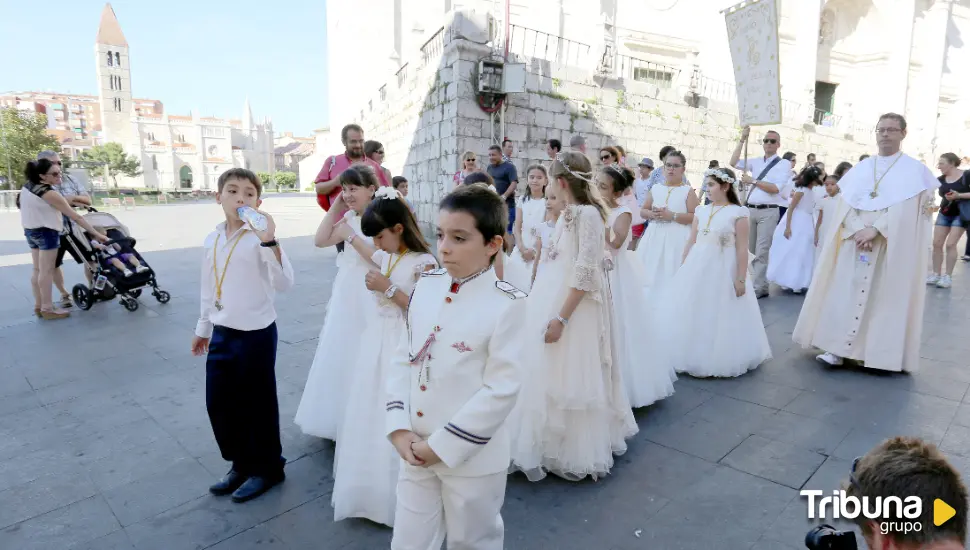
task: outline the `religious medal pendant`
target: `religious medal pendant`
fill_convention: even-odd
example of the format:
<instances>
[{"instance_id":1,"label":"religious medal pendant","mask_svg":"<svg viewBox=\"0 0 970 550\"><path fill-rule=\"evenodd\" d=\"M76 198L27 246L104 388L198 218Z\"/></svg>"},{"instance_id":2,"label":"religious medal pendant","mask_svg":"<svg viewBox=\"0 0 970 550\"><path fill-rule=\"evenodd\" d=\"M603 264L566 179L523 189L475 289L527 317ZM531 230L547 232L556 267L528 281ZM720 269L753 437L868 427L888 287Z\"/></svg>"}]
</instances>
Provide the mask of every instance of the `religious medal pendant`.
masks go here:
<instances>
[{"instance_id":1,"label":"religious medal pendant","mask_svg":"<svg viewBox=\"0 0 970 550\"><path fill-rule=\"evenodd\" d=\"M874 190L869 194L870 198L876 198L878 195L877 191Z\"/></svg>"},{"instance_id":2,"label":"religious medal pendant","mask_svg":"<svg viewBox=\"0 0 970 550\"><path fill-rule=\"evenodd\" d=\"M223 310L223 306L219 300L216 300L214 303L215 308L219 311L221 311Z\"/></svg>"},{"instance_id":3,"label":"religious medal pendant","mask_svg":"<svg viewBox=\"0 0 970 550\"><path fill-rule=\"evenodd\" d=\"M708 229L703 229L702 232L702 234L706 235L709 234L710 230Z\"/></svg>"}]
</instances>

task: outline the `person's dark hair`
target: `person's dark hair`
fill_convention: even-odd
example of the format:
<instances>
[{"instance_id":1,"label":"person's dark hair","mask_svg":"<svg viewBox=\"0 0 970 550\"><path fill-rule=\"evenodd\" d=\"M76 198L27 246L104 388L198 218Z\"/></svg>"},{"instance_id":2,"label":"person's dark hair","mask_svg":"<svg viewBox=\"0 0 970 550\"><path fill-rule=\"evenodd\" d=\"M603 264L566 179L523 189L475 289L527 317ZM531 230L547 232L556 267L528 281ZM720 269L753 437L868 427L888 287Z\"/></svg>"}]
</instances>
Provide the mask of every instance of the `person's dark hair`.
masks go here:
<instances>
[{"instance_id":1,"label":"person's dark hair","mask_svg":"<svg viewBox=\"0 0 970 550\"><path fill-rule=\"evenodd\" d=\"M622 159L626 157L626 153L625 149L621 146L616 144L615 148L619 153L619 157L617 158L618 162L622 160Z\"/></svg>"},{"instance_id":2,"label":"person's dark hair","mask_svg":"<svg viewBox=\"0 0 970 550\"><path fill-rule=\"evenodd\" d=\"M806 156L806 161L809 162L814 162L816 158L816 154L814 153L808 153Z\"/></svg>"},{"instance_id":3,"label":"person's dark hair","mask_svg":"<svg viewBox=\"0 0 970 550\"><path fill-rule=\"evenodd\" d=\"M796 188L801 187L811 187L815 185L819 185L824 183L824 172L815 165L811 165L811 166L804 168L800 173L796 175L793 181Z\"/></svg>"},{"instance_id":4,"label":"person's dark hair","mask_svg":"<svg viewBox=\"0 0 970 550\"><path fill-rule=\"evenodd\" d=\"M439 204L439 209L451 212L463 212L469 214L475 221L476 229L482 234L484 244L490 242L497 236L504 238L508 224L508 210L504 200L495 192L487 188L477 185L462 185L444 197ZM494 262L495 256L490 257L490 262ZM503 252L499 249L496 254Z\"/></svg>"},{"instance_id":5,"label":"person's dark hair","mask_svg":"<svg viewBox=\"0 0 970 550\"><path fill-rule=\"evenodd\" d=\"M372 187L376 191L380 184L375 172L370 166L360 164L349 167L339 174L338 180L340 187L347 186Z\"/></svg>"},{"instance_id":6,"label":"person's dark hair","mask_svg":"<svg viewBox=\"0 0 970 550\"><path fill-rule=\"evenodd\" d=\"M741 206L734 184L727 180L736 178L735 172L728 168L718 168L713 170L713 173L708 175L708 177L713 178L718 185L727 185L728 187L726 193L727 198L730 203L739 206Z\"/></svg>"},{"instance_id":7,"label":"person's dark hair","mask_svg":"<svg viewBox=\"0 0 970 550\"><path fill-rule=\"evenodd\" d=\"M719 161L717 160L711 160L709 163L709 169L719 168Z\"/></svg>"},{"instance_id":8,"label":"person's dark hair","mask_svg":"<svg viewBox=\"0 0 970 550\"><path fill-rule=\"evenodd\" d=\"M525 172L527 177L534 170L539 170L546 179L546 183L543 187L543 197L544 195L546 186L548 186L549 176L547 171L545 167L539 164L533 164L528 167ZM523 202L527 201L532 200L531 191L528 185L527 185L522 197Z\"/></svg>"},{"instance_id":9,"label":"person's dark hair","mask_svg":"<svg viewBox=\"0 0 970 550\"><path fill-rule=\"evenodd\" d=\"M666 160L670 157L677 157L681 159L684 168L686 169L687 161L686 157L683 152L678 150L674 150L669 152Z\"/></svg>"},{"instance_id":10,"label":"person's dark hair","mask_svg":"<svg viewBox=\"0 0 970 550\"><path fill-rule=\"evenodd\" d=\"M503 146L507 143L512 143L512 140L505 138L501 143L502 146L505 147Z\"/></svg>"},{"instance_id":11,"label":"person's dark hair","mask_svg":"<svg viewBox=\"0 0 970 550\"><path fill-rule=\"evenodd\" d=\"M920 518L913 520L922 523L922 529L905 532L897 531L890 536L901 546L919 548L936 542L956 540L965 546L967 533L968 493L959 472L951 465L935 445L911 437L895 437L886 440L857 460L845 488L847 495L859 498L867 497L871 502L880 497L885 501L889 497L903 498L913 496L922 500L922 513ZM954 509L955 516L938 527L933 522L933 502L938 498ZM873 521L860 514L855 521L865 535L872 536Z\"/></svg>"},{"instance_id":12,"label":"person's dark hair","mask_svg":"<svg viewBox=\"0 0 970 550\"><path fill-rule=\"evenodd\" d=\"M409 181L403 176L395 176L393 177L392 178L392 186L395 190L396 189L403 183L407 183Z\"/></svg>"},{"instance_id":13,"label":"person's dark hair","mask_svg":"<svg viewBox=\"0 0 970 550\"><path fill-rule=\"evenodd\" d=\"M660 149L659 158L662 163L669 153L676 150L675 146L670 145L666 145Z\"/></svg>"},{"instance_id":14,"label":"person's dark hair","mask_svg":"<svg viewBox=\"0 0 970 550\"><path fill-rule=\"evenodd\" d=\"M490 186L494 185L494 181L492 177L485 172L477 171L469 174L465 177L464 182L465 185L480 184L485 184L486 186Z\"/></svg>"},{"instance_id":15,"label":"person's dark hair","mask_svg":"<svg viewBox=\"0 0 970 550\"><path fill-rule=\"evenodd\" d=\"M392 228L399 224L403 227L401 238L404 245L412 252L431 253L430 247L423 237L413 213L402 198L377 198L370 202L361 218L361 231L364 236L373 238L385 229Z\"/></svg>"},{"instance_id":16,"label":"person's dark hair","mask_svg":"<svg viewBox=\"0 0 970 550\"><path fill-rule=\"evenodd\" d=\"M961 163L961 159L955 154L951 152L941 154L940 158L946 160L947 162L955 167L959 167Z\"/></svg>"},{"instance_id":17,"label":"person's dark hair","mask_svg":"<svg viewBox=\"0 0 970 550\"><path fill-rule=\"evenodd\" d=\"M549 139L547 143L554 151L558 152L562 150L562 144L560 140L556 139Z\"/></svg>"},{"instance_id":18,"label":"person's dark hair","mask_svg":"<svg viewBox=\"0 0 970 550\"><path fill-rule=\"evenodd\" d=\"M864 154L859 156L859 161L860 162L870 157L870 155L868 154Z\"/></svg>"},{"instance_id":19,"label":"person's dark hair","mask_svg":"<svg viewBox=\"0 0 970 550\"><path fill-rule=\"evenodd\" d=\"M591 165L587 156L578 152L569 152L558 155L551 168L550 177L554 179L562 179L566 184L572 197L578 204L595 206L604 223L608 218L608 208L595 187L590 183L593 173Z\"/></svg>"},{"instance_id":20,"label":"person's dark hair","mask_svg":"<svg viewBox=\"0 0 970 550\"><path fill-rule=\"evenodd\" d=\"M833 179L837 185L841 178L841 176L834 174L830 174L826 176L825 181L827 182L828 179Z\"/></svg>"},{"instance_id":21,"label":"person's dark hair","mask_svg":"<svg viewBox=\"0 0 970 550\"><path fill-rule=\"evenodd\" d=\"M777 139L779 144L781 143L781 137L780 133L774 130L770 130L765 133L766 136L770 134L774 134L775 135ZM809 154L813 156L815 155L811 154Z\"/></svg>"},{"instance_id":22,"label":"person's dark hair","mask_svg":"<svg viewBox=\"0 0 970 550\"><path fill-rule=\"evenodd\" d=\"M502 152L502 150L501 146L497 145L492 145L490 146L489 147L489 151L493 151L492 150L496 151L500 153Z\"/></svg>"},{"instance_id":23,"label":"person's dark hair","mask_svg":"<svg viewBox=\"0 0 970 550\"><path fill-rule=\"evenodd\" d=\"M787 153L786 151L782 157L784 160L791 161L796 158L796 154L794 152L788 151Z\"/></svg>"},{"instance_id":24,"label":"person's dark hair","mask_svg":"<svg viewBox=\"0 0 970 550\"><path fill-rule=\"evenodd\" d=\"M33 161L29 161L26 165L24 172L26 179L37 186L42 183L40 177L47 174L54 165L47 157Z\"/></svg>"},{"instance_id":25,"label":"person's dark hair","mask_svg":"<svg viewBox=\"0 0 970 550\"><path fill-rule=\"evenodd\" d=\"M244 168L231 168L220 175L217 181L217 190L220 194L222 192L228 180L233 179L248 181L254 185L257 191L257 197L262 195L262 185L258 176L253 172Z\"/></svg>"},{"instance_id":26,"label":"person's dark hair","mask_svg":"<svg viewBox=\"0 0 970 550\"><path fill-rule=\"evenodd\" d=\"M609 153L613 157L614 161L618 163L621 157L619 150L613 146L604 146L599 149L600 154L605 151Z\"/></svg>"},{"instance_id":27,"label":"person's dark hair","mask_svg":"<svg viewBox=\"0 0 970 550\"><path fill-rule=\"evenodd\" d=\"M368 159L373 154L384 148L380 141L372 140L367 140L364 144L364 154Z\"/></svg>"},{"instance_id":28,"label":"person's dark hair","mask_svg":"<svg viewBox=\"0 0 970 550\"><path fill-rule=\"evenodd\" d=\"M889 112L884 114L879 117L878 121L880 122L887 119L894 120L898 122L900 126L900 129L905 131L907 128L907 124L906 120L904 116L893 112Z\"/></svg>"},{"instance_id":29,"label":"person's dark hair","mask_svg":"<svg viewBox=\"0 0 970 550\"><path fill-rule=\"evenodd\" d=\"M344 126L341 131L341 140L345 145L348 138L349 131L357 131L363 135L363 131L362 127L356 124L351 123Z\"/></svg>"},{"instance_id":30,"label":"person's dark hair","mask_svg":"<svg viewBox=\"0 0 970 550\"><path fill-rule=\"evenodd\" d=\"M600 173L604 174L610 178L612 182L613 195L622 193L633 185L635 178L633 171L626 167L615 165L611 165L604 168L600 169Z\"/></svg>"},{"instance_id":31,"label":"person's dark hair","mask_svg":"<svg viewBox=\"0 0 970 550\"><path fill-rule=\"evenodd\" d=\"M838 179L841 179L848 170L852 168L852 164L846 161L843 161L838 164L835 169L833 173Z\"/></svg>"}]
</instances>

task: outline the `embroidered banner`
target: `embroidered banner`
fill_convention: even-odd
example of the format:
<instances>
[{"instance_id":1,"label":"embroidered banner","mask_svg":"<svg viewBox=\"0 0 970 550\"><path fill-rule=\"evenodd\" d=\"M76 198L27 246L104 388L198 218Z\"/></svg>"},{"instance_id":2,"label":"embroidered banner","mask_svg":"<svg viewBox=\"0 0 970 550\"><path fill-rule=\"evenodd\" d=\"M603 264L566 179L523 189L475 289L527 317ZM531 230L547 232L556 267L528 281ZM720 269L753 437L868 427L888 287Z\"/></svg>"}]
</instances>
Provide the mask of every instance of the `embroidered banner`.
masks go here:
<instances>
[{"instance_id":1,"label":"embroidered banner","mask_svg":"<svg viewBox=\"0 0 970 550\"><path fill-rule=\"evenodd\" d=\"M743 2L724 11L735 76L740 122L740 126L778 124L782 121L780 89L779 59L778 18L776 0L754 0Z\"/></svg>"}]
</instances>

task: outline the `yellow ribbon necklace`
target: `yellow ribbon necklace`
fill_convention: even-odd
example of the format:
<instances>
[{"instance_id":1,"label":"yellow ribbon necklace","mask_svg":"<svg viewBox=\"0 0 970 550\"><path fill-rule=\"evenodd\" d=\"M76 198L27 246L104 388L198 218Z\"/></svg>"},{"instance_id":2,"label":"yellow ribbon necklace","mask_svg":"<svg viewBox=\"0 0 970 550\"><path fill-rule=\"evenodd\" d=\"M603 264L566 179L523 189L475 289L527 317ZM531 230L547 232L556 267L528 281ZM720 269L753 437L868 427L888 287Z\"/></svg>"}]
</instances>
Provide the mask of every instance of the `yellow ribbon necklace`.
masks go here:
<instances>
[{"instance_id":1,"label":"yellow ribbon necklace","mask_svg":"<svg viewBox=\"0 0 970 550\"><path fill-rule=\"evenodd\" d=\"M706 235L710 233L710 226L714 216L728 205L722 205L712 212L711 216L709 218L705 227L701 232Z\"/></svg>"},{"instance_id":2,"label":"yellow ribbon necklace","mask_svg":"<svg viewBox=\"0 0 970 550\"><path fill-rule=\"evenodd\" d=\"M400 253L396 260L389 264L389 268L387 270L384 274L385 277L389 279L391 274L403 257L407 255L410 251L406 250L402 253Z\"/></svg>"},{"instance_id":3,"label":"yellow ribbon necklace","mask_svg":"<svg viewBox=\"0 0 970 550\"><path fill-rule=\"evenodd\" d=\"M219 312L225 307L221 304L222 290L222 286L232 254L246 231L242 230L235 240L226 259L221 276L219 274L217 266L217 255L221 231L217 236L213 250L213 268L216 284L216 298L214 305Z\"/></svg>"}]
</instances>

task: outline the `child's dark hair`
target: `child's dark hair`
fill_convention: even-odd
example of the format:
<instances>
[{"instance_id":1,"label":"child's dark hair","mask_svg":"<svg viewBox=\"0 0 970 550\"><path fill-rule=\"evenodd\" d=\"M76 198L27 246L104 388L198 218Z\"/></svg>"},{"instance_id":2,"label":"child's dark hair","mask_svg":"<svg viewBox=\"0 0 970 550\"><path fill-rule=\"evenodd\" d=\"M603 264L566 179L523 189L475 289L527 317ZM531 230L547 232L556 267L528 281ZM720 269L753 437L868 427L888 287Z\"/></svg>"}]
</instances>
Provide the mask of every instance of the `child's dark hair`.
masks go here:
<instances>
[{"instance_id":1,"label":"child's dark hair","mask_svg":"<svg viewBox=\"0 0 970 550\"><path fill-rule=\"evenodd\" d=\"M613 195L621 194L633 185L635 178L633 172L629 168L616 165L610 165L599 171L609 177L612 182Z\"/></svg>"},{"instance_id":2,"label":"child's dark hair","mask_svg":"<svg viewBox=\"0 0 970 550\"><path fill-rule=\"evenodd\" d=\"M488 186L494 185L494 181L492 177L486 173L480 171L476 171L466 176L464 180L464 185L480 184L484 184Z\"/></svg>"},{"instance_id":3,"label":"child's dark hair","mask_svg":"<svg viewBox=\"0 0 970 550\"><path fill-rule=\"evenodd\" d=\"M353 186L364 187L379 187L379 182L375 171L367 165L360 164L349 167L338 175L338 181L341 186L349 185Z\"/></svg>"},{"instance_id":4,"label":"child's dark hair","mask_svg":"<svg viewBox=\"0 0 970 550\"><path fill-rule=\"evenodd\" d=\"M481 233L485 244L491 241L497 236L504 238L508 224L508 211L504 200L496 193L491 190L478 185L463 185L444 197L440 203L439 209L451 212L465 212L474 218L476 229ZM495 255L489 260L494 263ZM502 253L500 249L497 253Z\"/></svg>"},{"instance_id":5,"label":"child's dark hair","mask_svg":"<svg viewBox=\"0 0 970 550\"><path fill-rule=\"evenodd\" d=\"M257 191L257 197L262 195L262 185L258 176L253 172L244 168L232 168L222 173L219 177L217 183L217 189L220 194L222 192L228 180L233 179L248 181L253 184Z\"/></svg>"},{"instance_id":6,"label":"child's dark hair","mask_svg":"<svg viewBox=\"0 0 970 550\"><path fill-rule=\"evenodd\" d=\"M399 224L404 228L401 238L404 245L412 252L431 253L430 248L419 230L416 219L407 204L400 198L375 198L367 207L361 218L361 232L368 237L374 237L386 229L392 228Z\"/></svg>"},{"instance_id":7,"label":"child's dark hair","mask_svg":"<svg viewBox=\"0 0 970 550\"><path fill-rule=\"evenodd\" d=\"M395 190L396 189L403 183L408 183L408 181L405 177L401 176L393 176L392 179L392 186Z\"/></svg>"},{"instance_id":8,"label":"child's dark hair","mask_svg":"<svg viewBox=\"0 0 970 550\"><path fill-rule=\"evenodd\" d=\"M736 175L730 168L717 168L711 170L711 173L707 176L715 180L718 185L729 185L726 194L727 198L730 203L736 205L741 206L741 204L734 185L728 180L736 180Z\"/></svg>"},{"instance_id":9,"label":"child's dark hair","mask_svg":"<svg viewBox=\"0 0 970 550\"><path fill-rule=\"evenodd\" d=\"M42 184L41 177L42 175L46 175L54 165L48 158L42 158L37 160L27 162L24 172L26 179L36 185Z\"/></svg>"},{"instance_id":10,"label":"child's dark hair","mask_svg":"<svg viewBox=\"0 0 970 550\"><path fill-rule=\"evenodd\" d=\"M801 187L810 187L824 183L823 175L823 171L813 164L803 169L794 179L794 184L796 188Z\"/></svg>"},{"instance_id":11,"label":"child's dark hair","mask_svg":"<svg viewBox=\"0 0 970 550\"><path fill-rule=\"evenodd\" d=\"M853 165L847 161L843 161L838 164L835 169L833 173L839 179L853 167Z\"/></svg>"},{"instance_id":12,"label":"child's dark hair","mask_svg":"<svg viewBox=\"0 0 970 550\"><path fill-rule=\"evenodd\" d=\"M534 170L540 171L546 180L546 184L542 187L542 195L544 198L545 189L548 184L549 178L548 173L545 167L539 164L533 164L528 167L526 171L527 177ZM522 202L532 200L532 192L530 186L527 185L522 197Z\"/></svg>"}]
</instances>

